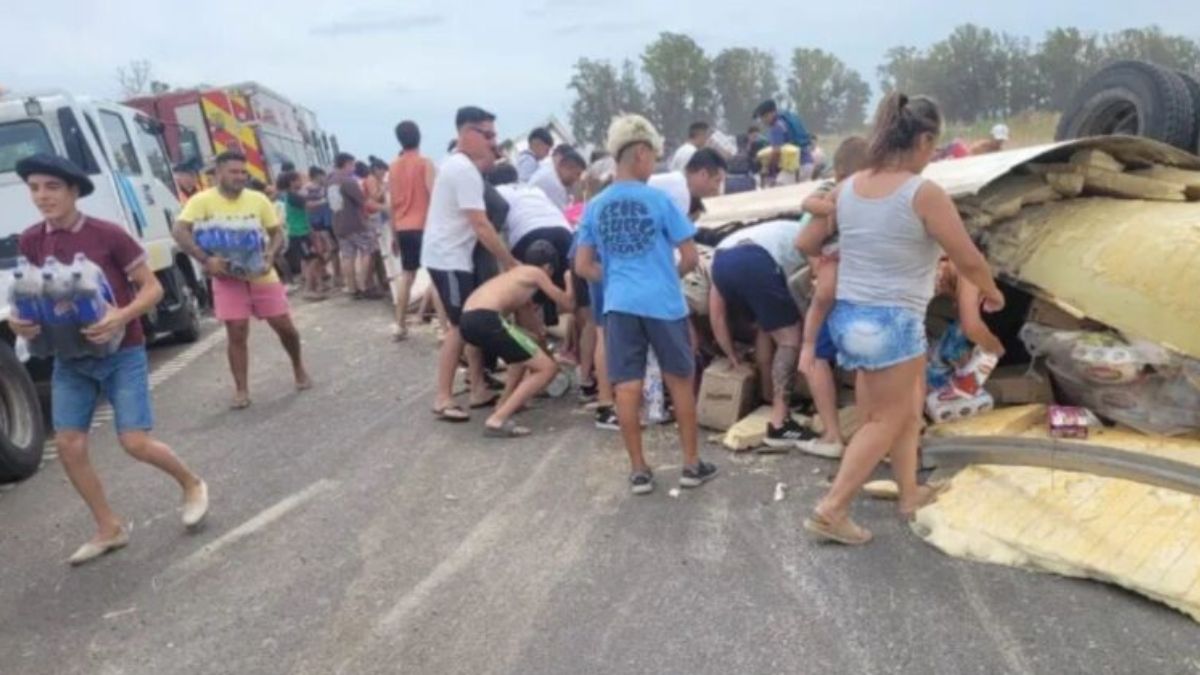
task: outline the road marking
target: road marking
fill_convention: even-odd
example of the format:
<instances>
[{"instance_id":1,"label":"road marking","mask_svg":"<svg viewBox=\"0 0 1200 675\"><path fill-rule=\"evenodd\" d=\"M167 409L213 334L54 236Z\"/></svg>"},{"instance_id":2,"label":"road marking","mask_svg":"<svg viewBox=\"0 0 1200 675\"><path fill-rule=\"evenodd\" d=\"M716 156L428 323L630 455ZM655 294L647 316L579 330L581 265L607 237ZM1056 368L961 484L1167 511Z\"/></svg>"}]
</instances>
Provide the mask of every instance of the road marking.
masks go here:
<instances>
[{"instance_id":1,"label":"road marking","mask_svg":"<svg viewBox=\"0 0 1200 675\"><path fill-rule=\"evenodd\" d=\"M337 481L322 479L274 504L172 566L183 577L200 570L207 565L224 549L254 534L277 521L306 502L325 492L332 490L339 485Z\"/></svg>"},{"instance_id":2,"label":"road marking","mask_svg":"<svg viewBox=\"0 0 1200 675\"><path fill-rule=\"evenodd\" d=\"M549 449L523 482L481 520L467 535L453 552L439 563L419 582L408 591L376 625L376 635L395 632L408 617L411 612L423 604L437 588L466 568L478 556L493 549L496 544L508 536L507 531L513 524L515 514L513 507L529 503L534 491L545 484L543 478L551 462L559 456L571 437L564 434L564 438Z\"/></svg>"},{"instance_id":3,"label":"road marking","mask_svg":"<svg viewBox=\"0 0 1200 675\"><path fill-rule=\"evenodd\" d=\"M1025 675L1032 675L1033 672L1025 661L1020 644L994 616L970 572L968 566L960 564L956 566L956 575L972 610L979 620L985 632L992 640L1010 672Z\"/></svg>"},{"instance_id":4,"label":"road marking","mask_svg":"<svg viewBox=\"0 0 1200 675\"><path fill-rule=\"evenodd\" d=\"M181 371L217 345L225 338L224 331L218 329L200 341L194 344L155 370L149 377L151 391ZM213 322L206 320L206 325Z\"/></svg>"}]
</instances>

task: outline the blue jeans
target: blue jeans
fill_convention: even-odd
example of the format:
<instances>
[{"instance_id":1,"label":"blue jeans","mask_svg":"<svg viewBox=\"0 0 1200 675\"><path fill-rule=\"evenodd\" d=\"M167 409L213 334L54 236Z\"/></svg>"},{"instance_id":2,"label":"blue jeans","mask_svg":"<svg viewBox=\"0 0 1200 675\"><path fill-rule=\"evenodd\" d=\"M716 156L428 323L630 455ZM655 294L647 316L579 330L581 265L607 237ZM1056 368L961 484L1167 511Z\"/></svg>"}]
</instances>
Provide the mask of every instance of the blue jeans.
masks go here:
<instances>
[{"instance_id":1,"label":"blue jeans","mask_svg":"<svg viewBox=\"0 0 1200 675\"><path fill-rule=\"evenodd\" d=\"M924 355L927 351L927 341L923 315L902 307L863 305L839 299L827 322L838 352L839 365L846 370L882 370Z\"/></svg>"},{"instance_id":2,"label":"blue jeans","mask_svg":"<svg viewBox=\"0 0 1200 675\"><path fill-rule=\"evenodd\" d=\"M113 407L117 432L147 431L153 428L153 413L149 396L148 362L145 347L137 346L127 348L103 358L55 359L52 378L52 422L56 431L89 431L101 394Z\"/></svg>"}]
</instances>

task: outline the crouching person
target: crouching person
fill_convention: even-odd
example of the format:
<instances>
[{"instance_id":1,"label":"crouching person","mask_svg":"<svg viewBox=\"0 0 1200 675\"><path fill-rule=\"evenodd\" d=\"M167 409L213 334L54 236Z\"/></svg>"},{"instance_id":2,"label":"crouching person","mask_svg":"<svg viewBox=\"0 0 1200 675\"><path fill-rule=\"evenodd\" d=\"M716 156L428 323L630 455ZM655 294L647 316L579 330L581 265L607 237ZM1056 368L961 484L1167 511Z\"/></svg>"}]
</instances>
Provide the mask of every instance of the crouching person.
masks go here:
<instances>
[{"instance_id":1,"label":"crouching person","mask_svg":"<svg viewBox=\"0 0 1200 675\"><path fill-rule=\"evenodd\" d=\"M529 435L531 430L516 424L511 418L552 381L558 371L557 362L530 337L506 320L504 316L529 307L539 290L565 311L572 311L573 300L552 281L564 263L554 245L545 240L532 243L525 252L525 263L495 277L481 286L470 295L465 304L459 326L463 341L488 353L497 354L508 366L506 388L494 412L485 422L484 435L488 437L509 438Z\"/></svg>"}]
</instances>

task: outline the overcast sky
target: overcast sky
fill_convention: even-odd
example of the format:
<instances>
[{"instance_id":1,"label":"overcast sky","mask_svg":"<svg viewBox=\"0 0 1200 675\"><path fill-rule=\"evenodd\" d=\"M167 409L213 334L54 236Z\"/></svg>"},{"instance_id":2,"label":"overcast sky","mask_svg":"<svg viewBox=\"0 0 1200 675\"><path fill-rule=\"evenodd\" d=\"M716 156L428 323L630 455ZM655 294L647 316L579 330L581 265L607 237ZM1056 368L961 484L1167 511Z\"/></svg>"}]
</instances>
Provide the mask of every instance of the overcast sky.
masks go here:
<instances>
[{"instance_id":1,"label":"overcast sky","mask_svg":"<svg viewBox=\"0 0 1200 675\"><path fill-rule=\"evenodd\" d=\"M1168 31L1200 39L1200 14L1189 0L1129 0L964 2L960 0L807 2L772 0L747 3L724 0L526 0L458 2L411 0L276 1L212 0L187 4L170 0L59 0L50 3L6 2L0 52L0 86L18 90L54 87L110 98L118 95L115 70L132 59L149 58L159 79L176 86L258 81L316 112L322 126L354 154L390 156L396 147L391 128L402 118L416 119L425 133L427 150L439 156L452 134L453 111L462 104L479 104L496 112L503 137L521 134L553 113L566 121L571 64L580 57L621 59L634 56L662 30L690 33L710 54L732 45L768 48L783 64L794 46L820 47L839 55L876 87L875 69L887 48L901 44L924 46L947 35L953 27L966 21L1037 39L1046 29L1064 24L1102 32L1157 23Z\"/></svg>"}]
</instances>

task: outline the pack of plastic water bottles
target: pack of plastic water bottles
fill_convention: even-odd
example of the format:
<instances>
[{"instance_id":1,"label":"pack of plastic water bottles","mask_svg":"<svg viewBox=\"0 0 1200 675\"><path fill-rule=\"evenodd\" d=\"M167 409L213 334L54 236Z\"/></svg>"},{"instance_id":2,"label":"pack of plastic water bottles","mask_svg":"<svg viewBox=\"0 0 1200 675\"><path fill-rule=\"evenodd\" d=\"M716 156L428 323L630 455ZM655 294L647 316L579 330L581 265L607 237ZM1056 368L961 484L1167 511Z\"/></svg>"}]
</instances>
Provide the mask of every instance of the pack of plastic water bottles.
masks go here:
<instances>
[{"instance_id":1,"label":"pack of plastic water bottles","mask_svg":"<svg viewBox=\"0 0 1200 675\"><path fill-rule=\"evenodd\" d=\"M233 221L202 225L195 230L195 243L208 254L228 260L229 272L234 276L248 279L266 274L268 267L265 257L265 241L262 229L253 221L239 222Z\"/></svg>"},{"instance_id":2,"label":"pack of plastic water bottles","mask_svg":"<svg viewBox=\"0 0 1200 675\"><path fill-rule=\"evenodd\" d=\"M41 332L27 344L31 355L39 357L57 356L63 358L100 357L116 352L124 336L124 327L108 343L96 344L87 339L82 330L101 320L115 303L113 291L101 268L80 252L70 264L61 263L53 257L48 257L41 269L22 257L13 271L9 302L18 318L39 324Z\"/></svg>"}]
</instances>

